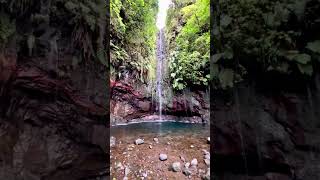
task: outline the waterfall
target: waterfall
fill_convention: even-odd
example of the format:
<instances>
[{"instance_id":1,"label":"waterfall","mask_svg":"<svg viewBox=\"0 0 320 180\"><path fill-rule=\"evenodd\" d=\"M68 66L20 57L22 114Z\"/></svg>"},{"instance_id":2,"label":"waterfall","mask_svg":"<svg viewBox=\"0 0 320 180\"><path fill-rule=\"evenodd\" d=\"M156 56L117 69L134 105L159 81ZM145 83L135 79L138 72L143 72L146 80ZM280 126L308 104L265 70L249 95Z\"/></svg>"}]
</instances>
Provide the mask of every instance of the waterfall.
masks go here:
<instances>
[{"instance_id":1,"label":"waterfall","mask_svg":"<svg viewBox=\"0 0 320 180\"><path fill-rule=\"evenodd\" d=\"M164 43L165 45L164 33L165 21L167 13L167 10L170 4L171 4L171 0L159 0L158 2L159 8L156 25L159 30L159 31L157 35L157 51L156 49L157 55L157 76L156 80L157 86L157 91L156 89L158 99L159 101L158 107L159 115L159 119L161 122L162 118L162 99L163 71L163 62L165 59L165 50Z\"/></svg>"},{"instance_id":2,"label":"waterfall","mask_svg":"<svg viewBox=\"0 0 320 180\"><path fill-rule=\"evenodd\" d=\"M157 77L156 81L157 85L157 94L159 102L158 108L159 114L159 119L161 122L162 118L162 89L163 71L163 63L165 56L164 39L164 33L163 29L160 29L157 38Z\"/></svg>"}]
</instances>

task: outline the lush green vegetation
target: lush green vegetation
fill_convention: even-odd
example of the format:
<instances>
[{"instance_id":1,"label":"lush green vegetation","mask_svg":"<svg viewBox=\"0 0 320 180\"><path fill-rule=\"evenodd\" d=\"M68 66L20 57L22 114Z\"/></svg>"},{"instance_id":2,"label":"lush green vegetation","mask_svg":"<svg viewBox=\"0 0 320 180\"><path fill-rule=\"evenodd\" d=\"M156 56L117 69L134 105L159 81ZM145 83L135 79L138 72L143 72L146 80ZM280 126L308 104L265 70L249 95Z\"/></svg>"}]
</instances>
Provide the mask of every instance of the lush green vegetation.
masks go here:
<instances>
[{"instance_id":1,"label":"lush green vegetation","mask_svg":"<svg viewBox=\"0 0 320 180\"><path fill-rule=\"evenodd\" d=\"M94 0L90 1L84 0L67 0L64 5L67 11L71 15L69 23L74 27L73 29L72 36L74 46L80 48L83 54L84 58L88 59L89 58L93 57L97 59L102 63L106 65L106 60L105 55L107 51L102 44L104 36L103 35L105 30L107 6L104 0Z\"/></svg>"},{"instance_id":2,"label":"lush green vegetation","mask_svg":"<svg viewBox=\"0 0 320 180\"><path fill-rule=\"evenodd\" d=\"M169 62L170 76L174 89L179 90L192 86L207 86L209 81L210 75L209 69L210 35L209 27L210 21L210 0L174 0L172 5L168 11L166 26L166 35L168 58Z\"/></svg>"},{"instance_id":3,"label":"lush green vegetation","mask_svg":"<svg viewBox=\"0 0 320 180\"><path fill-rule=\"evenodd\" d=\"M155 78L156 60L155 54L156 36L157 30L155 21L158 8L157 4L157 0L111 0L110 4L111 18L111 72L113 76L117 76L121 72L120 69L125 69L130 71L134 78L139 79L143 82L146 82Z\"/></svg>"},{"instance_id":4,"label":"lush green vegetation","mask_svg":"<svg viewBox=\"0 0 320 180\"><path fill-rule=\"evenodd\" d=\"M35 0L0 0L0 41L1 45L5 45L14 35L18 50L28 49L28 56L44 55L40 53L48 53L49 49L57 51L58 41L64 38L71 39L70 47L74 55L74 59L78 62L83 59L87 60L92 59L100 61L103 64L107 66L107 52L105 43L106 39L107 13L107 3L103 0L55 0L46 2L42 2ZM21 27L16 27L19 23ZM50 47L46 47L48 43ZM52 33L50 37L47 36Z\"/></svg>"},{"instance_id":5,"label":"lush green vegetation","mask_svg":"<svg viewBox=\"0 0 320 180\"><path fill-rule=\"evenodd\" d=\"M1 13L0 16L0 48L4 48L1 46L4 46L7 42L11 35L12 36L14 33L16 28L15 26L15 22L12 21L7 14Z\"/></svg>"},{"instance_id":6,"label":"lush green vegetation","mask_svg":"<svg viewBox=\"0 0 320 180\"><path fill-rule=\"evenodd\" d=\"M213 24L214 24L212 40L213 45L212 68L212 75L214 87L219 88L224 88L233 87L234 83L241 81L247 75L253 77L257 72L262 73L275 72L281 74L292 76L294 74L300 76L311 77L316 70L317 65L320 60L320 5L319 1L313 0L280 0L276 1L246 0L239 1L235 0L225 0L213 5Z\"/></svg>"},{"instance_id":7,"label":"lush green vegetation","mask_svg":"<svg viewBox=\"0 0 320 180\"><path fill-rule=\"evenodd\" d=\"M298 76L309 78L313 76L319 67L320 55L320 4L318 0L285 0L271 1L249 0L225 0L212 4L213 10L212 19L213 29L210 30L209 0L172 0L172 5L168 11L166 26L167 60L170 72L168 75L174 89L181 90L187 87L207 87L210 77L215 88L232 88L234 84L248 77L253 77L257 73L264 73L275 72L281 74ZM104 0L54 0L47 4L32 0L0 0L0 50L10 41L15 41L20 50L27 49L25 56L43 56L50 49L56 51L61 40L71 36L70 48L74 57L75 64L83 60L93 59L107 65L106 57L108 53L106 47L107 7ZM128 70L133 78L146 82L155 79L156 61L156 28L157 0L111 0L110 4L111 22L110 32L111 66L112 74L117 78L122 69ZM212 35L211 75L209 69L210 31ZM25 26L19 27L22 21Z\"/></svg>"}]
</instances>

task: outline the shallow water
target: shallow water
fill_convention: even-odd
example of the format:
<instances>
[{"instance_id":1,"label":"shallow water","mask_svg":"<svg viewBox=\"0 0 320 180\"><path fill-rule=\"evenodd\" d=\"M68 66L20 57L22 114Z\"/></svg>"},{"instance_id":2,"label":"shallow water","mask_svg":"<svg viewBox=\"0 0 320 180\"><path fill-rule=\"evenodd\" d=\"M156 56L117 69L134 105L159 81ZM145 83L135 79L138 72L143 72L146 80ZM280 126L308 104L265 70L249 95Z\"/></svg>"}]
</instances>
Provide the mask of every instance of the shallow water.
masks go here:
<instances>
[{"instance_id":1,"label":"shallow water","mask_svg":"<svg viewBox=\"0 0 320 180\"><path fill-rule=\"evenodd\" d=\"M140 123L136 123L125 125L112 126L111 129L111 135L117 137L115 138L132 137L141 137L150 135L161 136L179 136L183 135L200 136L210 136L209 127L209 125L201 124L196 124L177 122L142 122Z\"/></svg>"},{"instance_id":2,"label":"shallow water","mask_svg":"<svg viewBox=\"0 0 320 180\"><path fill-rule=\"evenodd\" d=\"M210 135L209 130L209 125L185 123L179 122L142 122L125 125L111 126L111 135L116 138L116 145L110 149L111 154L110 158L111 162L111 177L118 179L123 179L125 175L125 168L119 170L117 167L117 163L121 162L124 167L128 167L131 172L127 175L128 179L141 179L144 173L148 174L148 179L200 179L208 169L209 166L205 164L203 150L210 151L210 145L207 141L207 137ZM174 162L186 163L180 159L183 157L188 162L195 158L198 160L198 165L196 169L192 171L190 178L186 176L181 172L174 172L169 169ZM166 161L160 161L158 155L162 153L167 154L168 158ZM144 140L144 144L138 145L134 144L134 142L137 138L141 138ZM155 137L158 138L158 142L153 141ZM202 170L203 172L198 171L197 169Z\"/></svg>"}]
</instances>

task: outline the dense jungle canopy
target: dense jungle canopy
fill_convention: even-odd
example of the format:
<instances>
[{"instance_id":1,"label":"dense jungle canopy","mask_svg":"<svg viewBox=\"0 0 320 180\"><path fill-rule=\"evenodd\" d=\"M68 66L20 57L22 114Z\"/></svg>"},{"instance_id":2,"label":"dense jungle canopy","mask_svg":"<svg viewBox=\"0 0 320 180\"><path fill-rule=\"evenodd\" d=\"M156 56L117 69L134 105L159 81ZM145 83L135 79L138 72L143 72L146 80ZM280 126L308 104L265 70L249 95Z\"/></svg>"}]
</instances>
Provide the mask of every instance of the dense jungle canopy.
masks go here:
<instances>
[{"instance_id":1,"label":"dense jungle canopy","mask_svg":"<svg viewBox=\"0 0 320 180\"><path fill-rule=\"evenodd\" d=\"M166 36L168 57L170 73L170 77L172 81L172 85L174 89L181 90L187 87L196 86L207 86L210 78L209 62L210 50L210 30L209 32L210 24L210 0L174 0L173 3L168 11L166 30Z\"/></svg>"},{"instance_id":2,"label":"dense jungle canopy","mask_svg":"<svg viewBox=\"0 0 320 180\"><path fill-rule=\"evenodd\" d=\"M173 88L177 90L181 90L187 87L187 83L197 86L207 86L209 79L209 48L210 43L209 22L209 0L174 0L170 6L166 22L166 50L168 63L170 72L167 77L172 83ZM158 9L156 0L149 1L111 0L111 59L112 73L114 77L120 76L121 68L129 69L134 76L144 82L155 80L156 60L155 52L157 32L159 31L156 27L156 16Z\"/></svg>"},{"instance_id":3,"label":"dense jungle canopy","mask_svg":"<svg viewBox=\"0 0 320 180\"><path fill-rule=\"evenodd\" d=\"M269 1L247 0L240 1L229 0L213 3L211 22L212 27L211 48L211 80L215 89L225 89L233 87L235 83L240 82L245 79L255 78L257 74L264 75L277 74L281 76L286 76L290 79L301 78L307 80L317 71L320 51L319 31L319 3L315 0L291 0ZM210 79L209 67L210 25L209 0L173 0L168 11L165 30L167 58L169 73L165 76L171 82L173 89L182 90L188 87L206 87ZM112 22L114 40L112 44L115 58L113 58L112 64L115 68L124 65L135 72L143 82L147 82L146 79L155 79L155 52L156 37L155 16L157 9L156 1L141 2L121 1L113 0L111 5L112 11ZM137 13L133 13L137 8L142 9ZM132 40L135 38L142 40L141 42ZM140 37L146 38L144 41ZM132 21L140 23L132 23Z\"/></svg>"},{"instance_id":4,"label":"dense jungle canopy","mask_svg":"<svg viewBox=\"0 0 320 180\"><path fill-rule=\"evenodd\" d=\"M146 82L151 79L155 78L156 61L155 57L156 39L157 28L156 27L156 16L158 9L157 0L111 0L110 4L111 18L111 43L110 41L111 49L111 74L114 78L120 75L122 69L127 69L133 74L134 78L138 79L143 82Z\"/></svg>"},{"instance_id":5,"label":"dense jungle canopy","mask_svg":"<svg viewBox=\"0 0 320 180\"><path fill-rule=\"evenodd\" d=\"M209 0L173 0L168 12L166 27L167 60L170 71L167 75L174 89L181 90L189 86L207 86L210 78L216 88L226 89L232 87L235 83L254 76L258 73L276 73L286 75L293 78L300 77L308 79L316 72L319 62L320 51L319 4L317 0L291 0L269 1L247 0L240 1L230 0L213 3L211 22L209 12ZM72 40L71 46L74 56L74 65L85 59L95 59L107 66L108 45L106 45L107 9L103 0L80 1L70 0L53 0L49 2L29 0L1 0L0 5L1 12L0 25L0 44L2 51L13 39L26 56L48 56L55 51L61 37L70 35ZM155 23L158 6L156 0L111 0L110 5L111 20L110 25L111 73L115 78L123 68L129 70L136 78L145 83L155 79L156 59L155 53L157 29ZM210 24L212 25L211 50L211 77L209 73L209 64ZM17 27L19 21L26 21L23 28Z\"/></svg>"}]
</instances>

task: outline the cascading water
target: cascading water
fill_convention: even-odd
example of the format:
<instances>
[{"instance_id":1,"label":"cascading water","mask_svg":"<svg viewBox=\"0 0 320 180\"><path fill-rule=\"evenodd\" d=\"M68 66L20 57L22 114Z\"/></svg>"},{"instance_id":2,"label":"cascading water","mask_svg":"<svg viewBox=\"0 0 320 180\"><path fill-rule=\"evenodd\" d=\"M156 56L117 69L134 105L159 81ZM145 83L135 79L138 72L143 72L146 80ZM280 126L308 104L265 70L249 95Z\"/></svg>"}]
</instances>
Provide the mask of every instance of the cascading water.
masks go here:
<instances>
[{"instance_id":1,"label":"cascading water","mask_svg":"<svg viewBox=\"0 0 320 180\"><path fill-rule=\"evenodd\" d=\"M165 57L164 44L164 33L163 29L160 29L157 38L157 83L157 92L159 103L158 109L159 113L159 119L161 122L162 118L162 77L163 71L162 73L163 67L163 62Z\"/></svg>"},{"instance_id":2,"label":"cascading water","mask_svg":"<svg viewBox=\"0 0 320 180\"><path fill-rule=\"evenodd\" d=\"M163 62L165 59L165 49L164 45L165 43L164 33L165 21L167 13L167 10L171 2L170 0L160 0L158 1L159 9L157 17L157 21L156 25L159 30L157 37L157 76L156 80L157 86L157 94L159 102L158 106L159 116L159 120L162 121L162 91L163 71Z\"/></svg>"}]
</instances>

